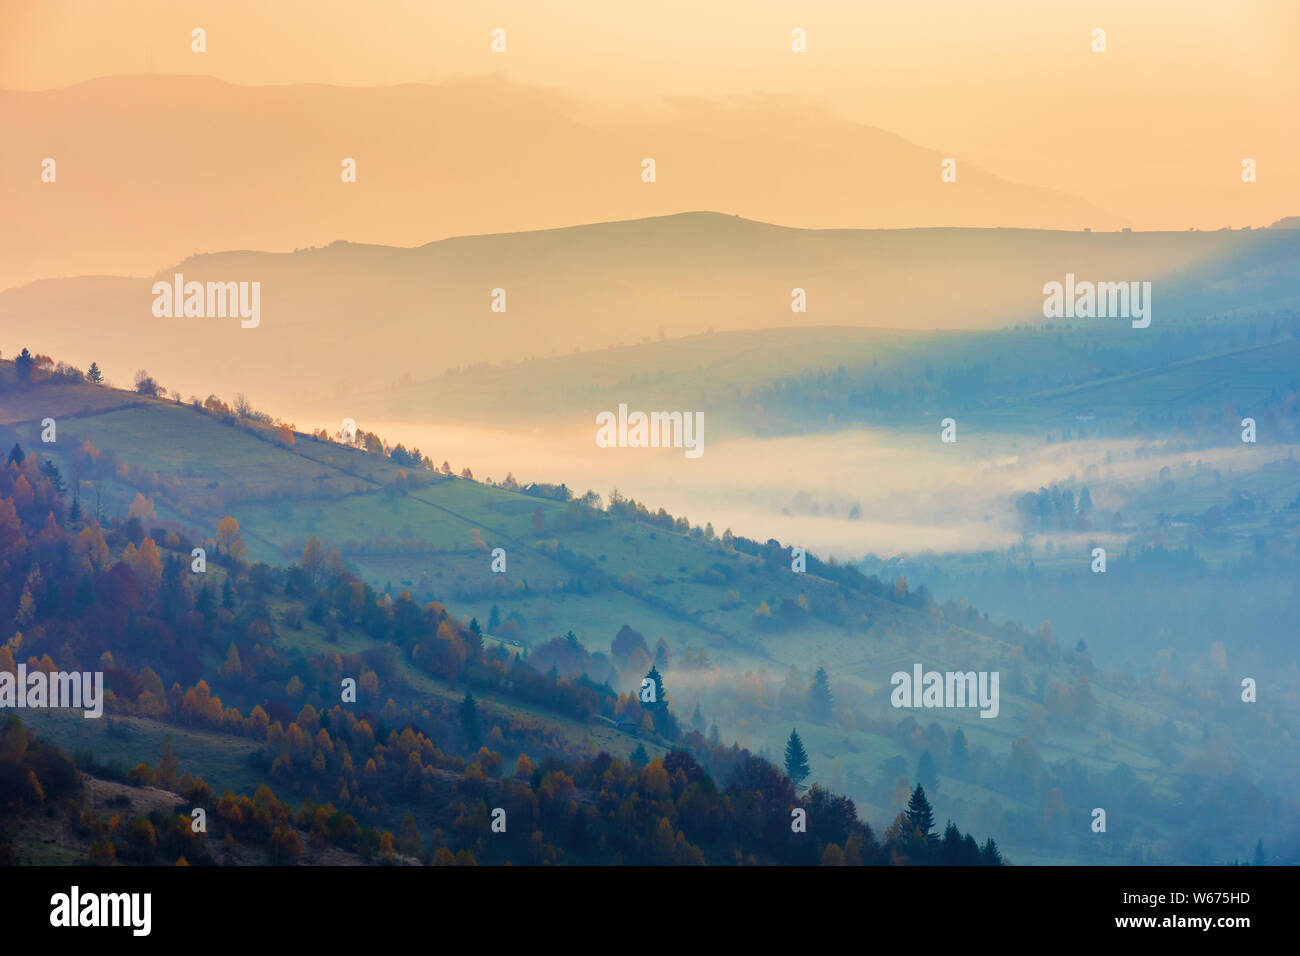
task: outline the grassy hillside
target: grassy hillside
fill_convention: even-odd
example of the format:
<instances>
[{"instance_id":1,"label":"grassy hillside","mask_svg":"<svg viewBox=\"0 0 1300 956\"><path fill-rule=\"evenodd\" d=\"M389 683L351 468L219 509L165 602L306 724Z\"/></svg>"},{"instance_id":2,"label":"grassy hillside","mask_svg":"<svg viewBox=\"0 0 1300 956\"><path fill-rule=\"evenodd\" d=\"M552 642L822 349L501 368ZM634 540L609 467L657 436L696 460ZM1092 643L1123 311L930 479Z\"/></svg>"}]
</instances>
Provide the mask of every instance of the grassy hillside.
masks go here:
<instances>
[{"instance_id":1,"label":"grassy hillside","mask_svg":"<svg viewBox=\"0 0 1300 956\"><path fill-rule=\"evenodd\" d=\"M898 810L898 780L930 775L938 812L971 821L1007 846L1062 860L1197 856L1152 807L1179 798L1200 766L1232 767L1248 779L1268 776L1276 748L1291 745L1231 710L1232 688L1163 687L1097 667L1086 653L1057 646L1050 633L997 624L961 605L936 606L916 581L870 579L810 556L807 574L792 573L789 547L728 538L622 501L601 509L541 497L548 489L510 489L398 465L388 457L295 432L291 445L274 426L223 418L181 405L88 386L42 385L9 388L0 400L8 435L73 475L89 439L98 460L83 469L82 509L97 497L102 515L121 515L141 496L152 506L159 532L209 544L224 516L235 517L249 559L283 567L297 562L309 538L321 539L384 601L409 591L416 604L443 601L462 626L475 617L489 637L560 662L548 640L571 630L591 655L581 667L622 695L635 691L651 658L657 659L680 722L702 709L703 725L777 760L792 721L805 735L815 777L853 795L870 819L883 828ZM994 721L960 710L897 711L888 705L889 675L916 662L937 670L999 670L1002 713ZM272 591L264 599L280 653L318 656L380 649L337 610L320 615L300 599L286 603ZM560 751L631 753L638 741L598 720L588 725L495 690L486 706L561 743ZM1062 790L1073 830L1103 793L1123 793L1133 807L1121 841L1093 851L1077 835L1041 848L1042 794ZM453 705L459 694L400 655L388 680L399 713ZM127 764L156 746L165 729L142 718L125 739L94 745ZM827 670L836 703L830 719L811 719L804 697L813 668ZM249 782L218 751L195 744L195 771ZM43 446L38 436L46 408L58 410L58 442ZM645 655L614 642L624 624L645 636ZM1255 744L1223 750L1225 728L1235 727ZM204 652L202 673L219 671L224 648ZM491 572L491 548L506 549L507 572ZM79 743L54 721L46 731L72 748ZM1228 830L1214 852L1248 835ZM214 588L226 572L214 566Z\"/></svg>"}]
</instances>

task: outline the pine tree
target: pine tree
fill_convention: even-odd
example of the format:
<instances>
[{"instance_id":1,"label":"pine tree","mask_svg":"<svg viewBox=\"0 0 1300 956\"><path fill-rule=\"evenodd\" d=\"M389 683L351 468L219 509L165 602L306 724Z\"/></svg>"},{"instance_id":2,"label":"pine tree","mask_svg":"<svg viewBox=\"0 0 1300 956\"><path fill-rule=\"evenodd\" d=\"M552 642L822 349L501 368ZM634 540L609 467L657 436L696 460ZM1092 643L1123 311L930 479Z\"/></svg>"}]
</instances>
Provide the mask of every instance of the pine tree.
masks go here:
<instances>
[{"instance_id":1,"label":"pine tree","mask_svg":"<svg viewBox=\"0 0 1300 956\"><path fill-rule=\"evenodd\" d=\"M659 667L668 668L671 660L671 653L664 638L660 635L655 649L654 666Z\"/></svg>"},{"instance_id":2,"label":"pine tree","mask_svg":"<svg viewBox=\"0 0 1300 956\"><path fill-rule=\"evenodd\" d=\"M961 832L953 821L949 820L943 834L941 848L941 862L947 866L963 865L962 856L965 846Z\"/></svg>"},{"instance_id":3,"label":"pine tree","mask_svg":"<svg viewBox=\"0 0 1300 956\"><path fill-rule=\"evenodd\" d=\"M647 765L649 761L649 756L642 743L638 743L636 750L630 756L630 762L637 767L643 767Z\"/></svg>"},{"instance_id":4,"label":"pine tree","mask_svg":"<svg viewBox=\"0 0 1300 956\"><path fill-rule=\"evenodd\" d=\"M42 459L40 463L40 471L51 483L56 493L61 496L66 493L66 487L59 470L56 464L51 459Z\"/></svg>"},{"instance_id":5,"label":"pine tree","mask_svg":"<svg viewBox=\"0 0 1300 956\"><path fill-rule=\"evenodd\" d=\"M470 750L477 750L480 745L481 737L481 731L476 703L471 691L467 691L466 695L460 707L460 719L463 732Z\"/></svg>"},{"instance_id":6,"label":"pine tree","mask_svg":"<svg viewBox=\"0 0 1300 956\"><path fill-rule=\"evenodd\" d=\"M1003 861L999 850L995 841L989 836L981 849L979 854L980 860L980 865L987 866L1001 866Z\"/></svg>"},{"instance_id":7,"label":"pine tree","mask_svg":"<svg viewBox=\"0 0 1300 956\"><path fill-rule=\"evenodd\" d=\"M926 796L922 785L918 783L911 794L906 813L909 823L918 830L924 838L929 839L933 834L934 819L932 808Z\"/></svg>"},{"instance_id":8,"label":"pine tree","mask_svg":"<svg viewBox=\"0 0 1300 956\"><path fill-rule=\"evenodd\" d=\"M665 711L667 707L667 694L661 676L657 668L653 666L645 677L653 682L654 686L655 700L651 702L642 702L643 708L649 709L653 712Z\"/></svg>"},{"instance_id":9,"label":"pine tree","mask_svg":"<svg viewBox=\"0 0 1300 956\"><path fill-rule=\"evenodd\" d=\"M23 348L21 352L14 360L14 366L17 377L17 381L21 384L29 381L33 370L35 366L35 359L31 354L27 348Z\"/></svg>"},{"instance_id":10,"label":"pine tree","mask_svg":"<svg viewBox=\"0 0 1300 956\"><path fill-rule=\"evenodd\" d=\"M692 729L702 732L705 727L705 723L698 700L691 719L691 725Z\"/></svg>"},{"instance_id":11,"label":"pine tree","mask_svg":"<svg viewBox=\"0 0 1300 956\"><path fill-rule=\"evenodd\" d=\"M932 790L937 790L938 778L936 764L930 752L927 748L918 760L917 773L916 778L919 784L929 785Z\"/></svg>"},{"instance_id":12,"label":"pine tree","mask_svg":"<svg viewBox=\"0 0 1300 956\"><path fill-rule=\"evenodd\" d=\"M807 695L807 704L810 716L816 723L827 724L831 721L833 700L829 685L828 676L824 668L819 666L809 687Z\"/></svg>"},{"instance_id":13,"label":"pine tree","mask_svg":"<svg viewBox=\"0 0 1300 956\"><path fill-rule=\"evenodd\" d=\"M958 728L953 735L949 766L951 775L960 777L966 769L969 756L969 751L966 738L962 730Z\"/></svg>"},{"instance_id":14,"label":"pine tree","mask_svg":"<svg viewBox=\"0 0 1300 956\"><path fill-rule=\"evenodd\" d=\"M810 772L806 751L796 730L793 727L785 749L785 768L787 774L797 788L801 786L802 782L807 778Z\"/></svg>"},{"instance_id":15,"label":"pine tree","mask_svg":"<svg viewBox=\"0 0 1300 956\"><path fill-rule=\"evenodd\" d=\"M1253 857L1252 866L1262 866L1266 865L1266 859L1264 849L1262 843L1262 837L1257 842Z\"/></svg>"},{"instance_id":16,"label":"pine tree","mask_svg":"<svg viewBox=\"0 0 1300 956\"><path fill-rule=\"evenodd\" d=\"M96 362L92 362L88 371L87 377L92 384L99 385L103 383L103 375Z\"/></svg>"}]
</instances>

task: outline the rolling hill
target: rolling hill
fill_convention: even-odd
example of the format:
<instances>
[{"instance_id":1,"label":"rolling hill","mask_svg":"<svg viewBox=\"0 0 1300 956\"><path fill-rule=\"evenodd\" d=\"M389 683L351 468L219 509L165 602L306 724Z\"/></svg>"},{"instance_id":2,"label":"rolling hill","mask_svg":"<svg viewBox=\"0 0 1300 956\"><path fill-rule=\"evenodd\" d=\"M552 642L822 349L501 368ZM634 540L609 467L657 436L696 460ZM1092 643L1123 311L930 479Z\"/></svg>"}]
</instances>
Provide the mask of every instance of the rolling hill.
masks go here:
<instances>
[{"instance_id":1,"label":"rolling hill","mask_svg":"<svg viewBox=\"0 0 1300 956\"><path fill-rule=\"evenodd\" d=\"M553 498L554 489L486 484L399 464L386 456L296 433L290 445L276 427L94 386L50 382L6 387L0 397L1 439L15 439L74 475L87 440L98 453L81 494L82 507L120 516L139 494L152 508L158 535L203 542L227 514L236 518L250 561L283 567L300 560L309 537L335 548L382 604L407 591L415 602L442 601L463 628L471 617L485 623L486 640L564 661L551 639L569 630L591 656L583 667L628 693L646 661L614 641L627 627L667 646L661 669L682 721L693 703L728 734L760 752L778 752L792 718L800 721L817 776L849 791L875 821L888 822L899 778L923 750L937 752L937 808L990 829L1002 844L1047 859L1128 859L1175 851L1176 833L1138 809L1142 800L1186 799L1187 773L1221 752L1217 730L1207 750L1198 730L1207 719L1225 728L1246 720L1219 696L1225 689L1162 688L1100 666L1038 634L991 621L961 604L936 605L915 582L882 582L810 557L807 573L792 573L790 548L724 536L622 501L599 510ZM889 675L918 661L928 668L1001 672L1002 708L994 721L960 709L901 714L888 705ZM269 644L287 654L378 653L382 647L357 629L355 612L317 614L298 599L271 591ZM1039 787L1057 778L1075 815L1106 791L1133 802L1122 842L1094 852L1079 838L1063 838L1050 853L1036 842ZM500 686L489 704L565 741L566 752L631 751L635 738L541 709ZM399 708L450 707L458 691L399 655L385 672ZM1232 766L1269 788L1270 754L1290 743L1249 719L1252 747L1232 749ZM831 674L839 715L828 724L810 720L801 702L808 670L819 663ZM1096 712L1073 719L1043 708L1052 686L1086 694ZM972 776L946 756L959 730L981 772ZM140 752L158 746L166 725L139 717ZM1028 775L1025 794L1000 781L1002 761ZM227 774L197 742L192 763L206 774ZM40 443L40 419L58 417L58 442ZM1246 839L1250 821L1235 821L1218 846ZM217 674L223 649L206 649L200 673ZM509 567L498 575L489 568L494 547L505 548ZM214 579L247 573L221 565ZM60 740L58 717L45 730Z\"/></svg>"},{"instance_id":2,"label":"rolling hill","mask_svg":"<svg viewBox=\"0 0 1300 956\"><path fill-rule=\"evenodd\" d=\"M1103 233L952 229L802 230L703 212L544 231L449 239L410 249L340 243L299 253L226 252L189 258L148 278L89 277L45 280L0 294L0 346L8 354L25 345L83 366L95 361L119 382L139 368L140 342L150 342L150 373L184 395L237 391L292 418L326 417L357 393L431 379L448 369L485 362L510 363L713 332L830 326L911 330L1000 328L1023 322L1042 323L1043 283L1074 275L1153 282L1153 329L1214 314L1295 308L1300 232L1285 229L1210 233ZM260 323L243 329L237 318L155 318L152 282L180 273L189 281L260 282ZM1095 319L1091 326L1143 340L1123 319ZM807 312L791 311L793 288L807 292ZM492 311L496 289L504 290L506 312ZM417 413L436 418L437 409L419 408ZM618 313L618 331L611 331L609 316Z\"/></svg>"}]
</instances>

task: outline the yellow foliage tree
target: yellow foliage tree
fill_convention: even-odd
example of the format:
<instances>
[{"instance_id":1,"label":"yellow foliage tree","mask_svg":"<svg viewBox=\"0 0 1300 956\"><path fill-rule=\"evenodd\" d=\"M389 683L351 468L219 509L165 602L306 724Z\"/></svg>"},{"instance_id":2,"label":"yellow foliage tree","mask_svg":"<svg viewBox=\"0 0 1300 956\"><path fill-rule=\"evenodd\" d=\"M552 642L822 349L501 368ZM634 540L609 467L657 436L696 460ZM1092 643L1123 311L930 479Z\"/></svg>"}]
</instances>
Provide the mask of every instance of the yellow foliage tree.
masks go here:
<instances>
[{"instance_id":1,"label":"yellow foliage tree","mask_svg":"<svg viewBox=\"0 0 1300 956\"><path fill-rule=\"evenodd\" d=\"M154 503L138 492L128 510L128 519L137 518L146 529L150 524L156 520Z\"/></svg>"},{"instance_id":2,"label":"yellow foliage tree","mask_svg":"<svg viewBox=\"0 0 1300 956\"><path fill-rule=\"evenodd\" d=\"M245 551L240 532L239 524L233 516L226 516L219 523L217 529L217 542L221 551L234 558L241 559Z\"/></svg>"}]
</instances>

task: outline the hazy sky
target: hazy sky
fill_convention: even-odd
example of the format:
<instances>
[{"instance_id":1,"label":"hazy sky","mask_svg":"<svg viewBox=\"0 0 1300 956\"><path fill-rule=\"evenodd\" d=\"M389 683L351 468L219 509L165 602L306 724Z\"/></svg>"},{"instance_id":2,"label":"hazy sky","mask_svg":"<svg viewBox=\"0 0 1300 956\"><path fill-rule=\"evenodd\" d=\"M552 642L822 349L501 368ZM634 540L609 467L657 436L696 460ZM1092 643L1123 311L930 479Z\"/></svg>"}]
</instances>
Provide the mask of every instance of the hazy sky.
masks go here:
<instances>
[{"instance_id":1,"label":"hazy sky","mask_svg":"<svg viewBox=\"0 0 1300 956\"><path fill-rule=\"evenodd\" d=\"M1293 0L1190 2L1186 0L1004 0L989 4L962 0L800 0L796 2L664 0L644 4L575 0L530 3L489 0L121 0L0 0L0 88L46 89L122 73L203 73L241 84L324 83L361 86L440 81L497 72L519 83L563 88L611 105L679 96L712 98L775 96L824 101L849 119L891 130L923 146L951 151L1013 180L1060 189L1107 206L1144 228L1185 227L1191 203L1203 219L1239 223L1240 159L1256 158L1261 186L1277 196L1280 214L1300 212L1300 5ZM207 53L191 53L190 31L198 25L207 30ZM791 29L807 30L807 54L791 53ZM507 52L490 52L492 28L506 29ZM1090 52L1091 30L1106 30L1106 53Z\"/></svg>"}]
</instances>

